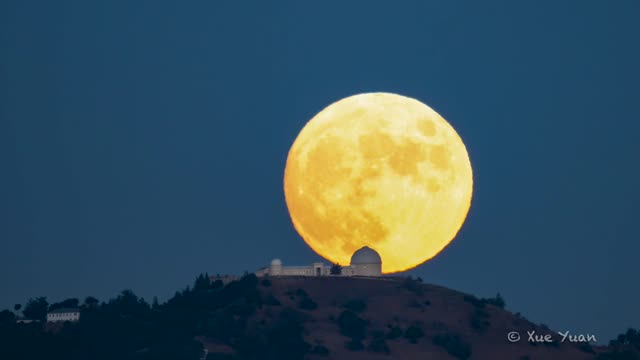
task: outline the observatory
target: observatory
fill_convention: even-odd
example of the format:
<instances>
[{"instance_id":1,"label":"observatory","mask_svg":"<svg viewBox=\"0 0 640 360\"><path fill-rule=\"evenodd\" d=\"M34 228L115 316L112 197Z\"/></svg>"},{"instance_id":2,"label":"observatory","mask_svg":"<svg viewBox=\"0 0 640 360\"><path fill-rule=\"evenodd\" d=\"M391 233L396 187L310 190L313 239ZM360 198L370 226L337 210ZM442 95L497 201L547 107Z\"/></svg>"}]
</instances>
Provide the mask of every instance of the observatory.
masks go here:
<instances>
[{"instance_id":1,"label":"observatory","mask_svg":"<svg viewBox=\"0 0 640 360\"><path fill-rule=\"evenodd\" d=\"M305 266L284 266L280 259L276 259L272 260L270 265L262 268L254 273L258 276L351 276L382 276L382 261L380 255L374 250L366 246L354 252L351 258L350 265L342 267L341 274L331 274L331 265L327 265L320 262Z\"/></svg>"}]
</instances>

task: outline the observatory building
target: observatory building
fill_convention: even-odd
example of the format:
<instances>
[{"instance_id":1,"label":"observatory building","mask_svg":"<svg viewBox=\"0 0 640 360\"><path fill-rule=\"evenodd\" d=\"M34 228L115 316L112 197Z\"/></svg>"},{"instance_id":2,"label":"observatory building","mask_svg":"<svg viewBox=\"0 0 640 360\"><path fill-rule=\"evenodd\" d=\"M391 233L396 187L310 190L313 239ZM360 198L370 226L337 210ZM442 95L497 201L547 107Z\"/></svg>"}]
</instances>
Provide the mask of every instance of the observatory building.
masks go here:
<instances>
[{"instance_id":1,"label":"observatory building","mask_svg":"<svg viewBox=\"0 0 640 360\"><path fill-rule=\"evenodd\" d=\"M280 259L276 259L272 260L270 266L262 268L254 273L258 276L351 276L382 276L381 267L382 263L380 255L374 250L366 246L356 251L352 256L348 266L342 266L341 274L331 275L331 265L326 265L320 262L305 266L284 266Z\"/></svg>"}]
</instances>

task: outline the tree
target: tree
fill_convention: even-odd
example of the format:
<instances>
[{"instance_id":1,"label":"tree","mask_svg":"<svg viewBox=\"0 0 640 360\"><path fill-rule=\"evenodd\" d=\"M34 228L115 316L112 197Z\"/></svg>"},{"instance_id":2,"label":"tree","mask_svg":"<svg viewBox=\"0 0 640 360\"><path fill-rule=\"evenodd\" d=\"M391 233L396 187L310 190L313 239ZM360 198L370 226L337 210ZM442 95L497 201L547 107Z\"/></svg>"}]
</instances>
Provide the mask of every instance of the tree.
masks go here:
<instances>
[{"instance_id":1,"label":"tree","mask_svg":"<svg viewBox=\"0 0 640 360\"><path fill-rule=\"evenodd\" d=\"M363 339L365 336L367 321L357 316L354 312L349 310L344 310L340 315L337 321L340 328L342 334L353 339Z\"/></svg>"},{"instance_id":2,"label":"tree","mask_svg":"<svg viewBox=\"0 0 640 360\"><path fill-rule=\"evenodd\" d=\"M193 289L196 292L205 291L209 289L210 285L210 280L208 274L204 273L206 274L201 274L196 278L195 283Z\"/></svg>"},{"instance_id":3,"label":"tree","mask_svg":"<svg viewBox=\"0 0 640 360\"><path fill-rule=\"evenodd\" d=\"M79 300L76 298L71 298L65 300L61 302L51 304L49 307L49 311L52 311L57 309L68 308L77 308L79 305Z\"/></svg>"},{"instance_id":4,"label":"tree","mask_svg":"<svg viewBox=\"0 0 640 360\"><path fill-rule=\"evenodd\" d=\"M12 323L15 321L15 317L14 313L8 310L3 310L1 311L0 312L0 324L7 324Z\"/></svg>"},{"instance_id":5,"label":"tree","mask_svg":"<svg viewBox=\"0 0 640 360\"><path fill-rule=\"evenodd\" d=\"M331 266L330 273L332 275L341 275L342 273L342 266L338 263L336 263Z\"/></svg>"},{"instance_id":6,"label":"tree","mask_svg":"<svg viewBox=\"0 0 640 360\"><path fill-rule=\"evenodd\" d=\"M434 337L433 342L434 344L442 347L451 355L457 359L464 360L469 359L472 353L471 346L462 339L459 335L455 334L439 334Z\"/></svg>"},{"instance_id":7,"label":"tree","mask_svg":"<svg viewBox=\"0 0 640 360\"><path fill-rule=\"evenodd\" d=\"M487 304L496 306L502 308L504 308L506 304L504 299L501 295L500 293L497 293L495 297L493 298L482 299L483 302Z\"/></svg>"},{"instance_id":8,"label":"tree","mask_svg":"<svg viewBox=\"0 0 640 360\"><path fill-rule=\"evenodd\" d=\"M313 300L308 297L303 297L300 301L298 305L299 305L299 308L306 310L315 310L318 306Z\"/></svg>"},{"instance_id":9,"label":"tree","mask_svg":"<svg viewBox=\"0 0 640 360\"><path fill-rule=\"evenodd\" d=\"M84 301L84 305L88 307L94 307L98 305L99 301L98 299L92 296L87 296Z\"/></svg>"},{"instance_id":10,"label":"tree","mask_svg":"<svg viewBox=\"0 0 640 360\"><path fill-rule=\"evenodd\" d=\"M343 305L343 307L356 313L364 312L362 311L366 310L367 306L366 302L362 299L352 299L348 301Z\"/></svg>"},{"instance_id":11,"label":"tree","mask_svg":"<svg viewBox=\"0 0 640 360\"><path fill-rule=\"evenodd\" d=\"M29 319L38 320L45 320L46 318L48 307L48 303L45 297L38 297L29 299L23 311L24 316Z\"/></svg>"},{"instance_id":12,"label":"tree","mask_svg":"<svg viewBox=\"0 0 640 360\"><path fill-rule=\"evenodd\" d=\"M17 313L22 307L22 305L20 304L15 304L14 307L14 311Z\"/></svg>"},{"instance_id":13,"label":"tree","mask_svg":"<svg viewBox=\"0 0 640 360\"><path fill-rule=\"evenodd\" d=\"M390 350L384 338L376 338L371 341L371 342L368 347L368 350L373 352L380 353L389 354Z\"/></svg>"},{"instance_id":14,"label":"tree","mask_svg":"<svg viewBox=\"0 0 640 360\"><path fill-rule=\"evenodd\" d=\"M405 332L404 337L408 339L411 343L415 344L419 338L423 337L424 335L422 328L416 325L411 325L413 326L409 326Z\"/></svg>"}]
</instances>

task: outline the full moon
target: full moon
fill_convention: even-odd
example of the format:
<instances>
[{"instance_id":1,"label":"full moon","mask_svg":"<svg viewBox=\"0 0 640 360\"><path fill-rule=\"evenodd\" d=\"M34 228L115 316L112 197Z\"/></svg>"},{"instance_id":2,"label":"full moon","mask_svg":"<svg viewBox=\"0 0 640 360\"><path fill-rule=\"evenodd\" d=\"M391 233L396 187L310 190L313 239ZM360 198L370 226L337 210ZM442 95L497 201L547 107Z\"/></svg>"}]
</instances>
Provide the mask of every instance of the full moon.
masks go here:
<instances>
[{"instance_id":1,"label":"full moon","mask_svg":"<svg viewBox=\"0 0 640 360\"><path fill-rule=\"evenodd\" d=\"M353 252L366 245L376 250L382 258L382 272L389 273L403 271L417 266L434 257L453 240L465 220L470 207L473 183L472 168L464 143L450 124L428 106L414 99L390 93L366 93L348 97L331 104L310 120L301 131L289 151L284 176L285 199L294 227L307 244L318 254L334 263L348 265Z\"/></svg>"}]
</instances>

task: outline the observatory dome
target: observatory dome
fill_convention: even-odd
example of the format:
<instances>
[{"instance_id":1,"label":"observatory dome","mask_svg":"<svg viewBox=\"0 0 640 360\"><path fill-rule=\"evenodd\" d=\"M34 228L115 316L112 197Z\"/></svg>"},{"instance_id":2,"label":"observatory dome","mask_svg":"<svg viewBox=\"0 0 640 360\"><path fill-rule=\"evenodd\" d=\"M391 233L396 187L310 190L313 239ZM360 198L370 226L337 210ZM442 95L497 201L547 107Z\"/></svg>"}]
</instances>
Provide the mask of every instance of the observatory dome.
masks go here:
<instances>
[{"instance_id":1,"label":"observatory dome","mask_svg":"<svg viewBox=\"0 0 640 360\"><path fill-rule=\"evenodd\" d=\"M380 255L374 250L366 246L365 246L354 252L351 258L351 265L362 264L380 264L382 263Z\"/></svg>"},{"instance_id":2,"label":"observatory dome","mask_svg":"<svg viewBox=\"0 0 640 360\"><path fill-rule=\"evenodd\" d=\"M271 265L273 266L277 266L282 265L282 261L279 259L274 259L271 261Z\"/></svg>"}]
</instances>

